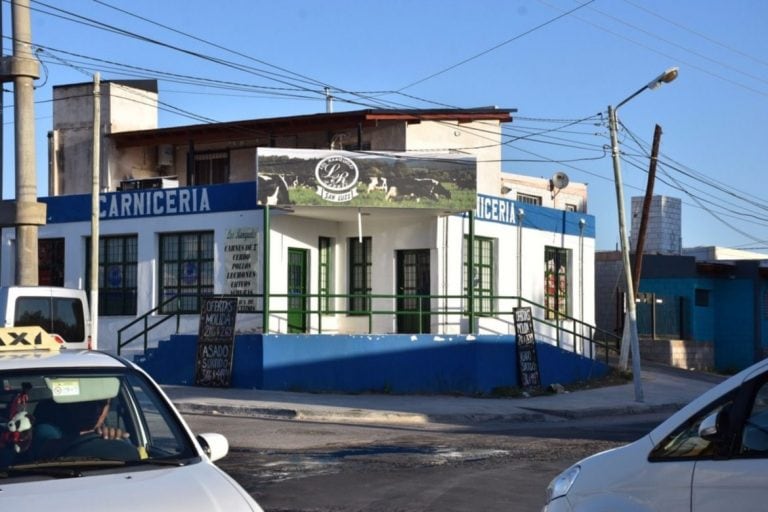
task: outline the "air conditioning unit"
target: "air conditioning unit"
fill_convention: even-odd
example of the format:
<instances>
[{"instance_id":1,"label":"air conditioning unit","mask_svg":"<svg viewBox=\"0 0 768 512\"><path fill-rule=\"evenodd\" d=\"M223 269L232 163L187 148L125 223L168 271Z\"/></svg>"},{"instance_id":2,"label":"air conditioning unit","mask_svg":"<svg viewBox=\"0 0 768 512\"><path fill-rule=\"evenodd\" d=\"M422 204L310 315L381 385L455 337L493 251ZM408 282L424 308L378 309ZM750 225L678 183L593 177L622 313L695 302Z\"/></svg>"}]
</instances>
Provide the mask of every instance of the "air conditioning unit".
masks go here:
<instances>
[{"instance_id":1,"label":"air conditioning unit","mask_svg":"<svg viewBox=\"0 0 768 512\"><path fill-rule=\"evenodd\" d=\"M118 191L124 191L148 189L173 188L178 188L179 185L178 180L174 175L170 177L160 177L122 180L118 188Z\"/></svg>"}]
</instances>

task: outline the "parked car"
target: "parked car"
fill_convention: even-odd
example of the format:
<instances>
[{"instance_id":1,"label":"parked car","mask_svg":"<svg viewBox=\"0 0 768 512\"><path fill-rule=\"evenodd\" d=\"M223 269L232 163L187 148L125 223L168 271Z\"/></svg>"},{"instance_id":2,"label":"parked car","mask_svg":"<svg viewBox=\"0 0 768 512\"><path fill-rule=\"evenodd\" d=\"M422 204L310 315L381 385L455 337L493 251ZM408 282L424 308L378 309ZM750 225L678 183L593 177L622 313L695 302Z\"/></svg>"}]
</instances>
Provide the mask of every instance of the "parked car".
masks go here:
<instances>
[{"instance_id":1,"label":"parked car","mask_svg":"<svg viewBox=\"0 0 768 512\"><path fill-rule=\"evenodd\" d=\"M259 505L230 477L213 463L227 454L229 447L226 438L219 434L201 434L195 437L158 385L144 372L129 361L93 350L60 349L63 343L38 327L0 329L0 510L51 511L64 512L96 509L109 511L180 510L186 512L224 510L229 512L262 511Z\"/></svg>"},{"instance_id":2,"label":"parked car","mask_svg":"<svg viewBox=\"0 0 768 512\"><path fill-rule=\"evenodd\" d=\"M0 286L0 313L2 317L2 327L39 326L51 334L59 336L65 343L65 348L91 348L90 309L85 291L80 289L46 286Z\"/></svg>"},{"instance_id":3,"label":"parked car","mask_svg":"<svg viewBox=\"0 0 768 512\"><path fill-rule=\"evenodd\" d=\"M577 512L620 511L624 512L673 511L709 512L731 510L742 512L763 511L767 509L766 476L768 472L768 360L763 360L719 384L690 403L636 442L586 458L561 473L548 485L545 512Z\"/></svg>"}]
</instances>

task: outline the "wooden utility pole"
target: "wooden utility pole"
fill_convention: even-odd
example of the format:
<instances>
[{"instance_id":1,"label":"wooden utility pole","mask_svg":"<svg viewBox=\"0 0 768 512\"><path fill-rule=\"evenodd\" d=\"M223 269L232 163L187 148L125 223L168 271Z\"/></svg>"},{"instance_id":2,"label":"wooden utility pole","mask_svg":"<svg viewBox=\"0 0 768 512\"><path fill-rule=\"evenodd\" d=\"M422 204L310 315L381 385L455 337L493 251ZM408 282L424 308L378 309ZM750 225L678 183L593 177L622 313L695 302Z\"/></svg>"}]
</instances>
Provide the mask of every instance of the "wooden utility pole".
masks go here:
<instances>
[{"instance_id":1,"label":"wooden utility pole","mask_svg":"<svg viewBox=\"0 0 768 512\"><path fill-rule=\"evenodd\" d=\"M643 203L641 218L635 250L635 259L633 269L633 276L634 296L637 297L642 269L642 263L649 210L653 195L660 142L662 131L661 127L657 124L655 128L649 170L645 196Z\"/></svg>"}]
</instances>

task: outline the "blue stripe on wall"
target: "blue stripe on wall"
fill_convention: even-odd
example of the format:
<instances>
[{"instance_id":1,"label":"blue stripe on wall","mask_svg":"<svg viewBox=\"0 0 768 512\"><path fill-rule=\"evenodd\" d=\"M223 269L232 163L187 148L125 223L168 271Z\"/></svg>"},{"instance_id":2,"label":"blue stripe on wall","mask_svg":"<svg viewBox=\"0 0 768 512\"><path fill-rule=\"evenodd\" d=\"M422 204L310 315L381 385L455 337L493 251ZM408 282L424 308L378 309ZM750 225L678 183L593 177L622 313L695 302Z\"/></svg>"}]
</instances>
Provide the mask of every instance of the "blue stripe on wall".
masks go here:
<instances>
[{"instance_id":1,"label":"blue stripe on wall","mask_svg":"<svg viewBox=\"0 0 768 512\"><path fill-rule=\"evenodd\" d=\"M237 183L204 186L138 190L104 193L100 194L100 220L167 216L247 210L257 209L256 202L256 182L241 182ZM47 223L60 223L89 221L91 214L91 194L80 194L40 198L39 200L47 205Z\"/></svg>"},{"instance_id":2,"label":"blue stripe on wall","mask_svg":"<svg viewBox=\"0 0 768 512\"><path fill-rule=\"evenodd\" d=\"M509 199L478 194L475 215L476 220L511 225L517 225L521 218L518 213L522 210L525 214L522 218L523 227L544 231L577 236L581 234L588 238L595 238L596 227L595 216L578 212L572 212L546 207L517 202ZM583 228L581 224L583 220Z\"/></svg>"},{"instance_id":3,"label":"blue stripe on wall","mask_svg":"<svg viewBox=\"0 0 768 512\"><path fill-rule=\"evenodd\" d=\"M518 386L515 336L480 335L468 340L468 336L400 335L237 335L235 340L232 387L290 391L429 393L491 394L496 388L514 388ZM194 380L196 335L176 335L136 361L157 380L164 384L193 384ZM604 363L586 358L544 343L538 343L537 348L542 386L557 383L566 384L604 376L609 369Z\"/></svg>"}]
</instances>

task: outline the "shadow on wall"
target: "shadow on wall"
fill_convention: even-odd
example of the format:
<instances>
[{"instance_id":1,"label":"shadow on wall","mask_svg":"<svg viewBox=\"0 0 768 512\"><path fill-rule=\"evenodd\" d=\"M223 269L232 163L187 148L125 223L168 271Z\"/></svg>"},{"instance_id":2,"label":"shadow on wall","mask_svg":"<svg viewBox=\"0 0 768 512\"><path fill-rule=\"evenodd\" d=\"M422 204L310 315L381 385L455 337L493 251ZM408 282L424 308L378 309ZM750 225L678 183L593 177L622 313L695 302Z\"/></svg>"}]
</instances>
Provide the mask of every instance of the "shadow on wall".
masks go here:
<instances>
[{"instance_id":1,"label":"shadow on wall","mask_svg":"<svg viewBox=\"0 0 768 512\"><path fill-rule=\"evenodd\" d=\"M231 382L232 387L287 391L360 393L365 392L395 393L489 394L496 388L518 387L517 353L514 336L461 336L403 335L244 335L236 337ZM179 335L165 341L136 362L162 384L194 385L197 336ZM555 383L566 384L601 377L607 374L608 368L604 363L583 357L544 343L537 343L537 350L542 387Z\"/></svg>"}]
</instances>

